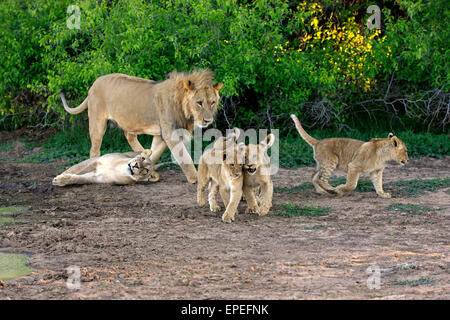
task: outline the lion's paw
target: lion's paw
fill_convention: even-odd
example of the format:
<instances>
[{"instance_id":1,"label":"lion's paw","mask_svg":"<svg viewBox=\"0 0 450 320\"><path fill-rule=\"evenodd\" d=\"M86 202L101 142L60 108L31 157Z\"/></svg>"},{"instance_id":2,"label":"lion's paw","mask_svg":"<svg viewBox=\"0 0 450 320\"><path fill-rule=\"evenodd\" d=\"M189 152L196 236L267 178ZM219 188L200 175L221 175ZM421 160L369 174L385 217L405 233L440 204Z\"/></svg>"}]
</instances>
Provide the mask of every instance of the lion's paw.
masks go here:
<instances>
[{"instance_id":1,"label":"lion's paw","mask_svg":"<svg viewBox=\"0 0 450 320\"><path fill-rule=\"evenodd\" d=\"M258 213L259 215L259 209L256 205L255 207L247 207L245 211L245 213Z\"/></svg>"},{"instance_id":2,"label":"lion's paw","mask_svg":"<svg viewBox=\"0 0 450 320\"><path fill-rule=\"evenodd\" d=\"M214 212L218 212L222 210L221 206L217 204L210 204L210 211Z\"/></svg>"},{"instance_id":3,"label":"lion's paw","mask_svg":"<svg viewBox=\"0 0 450 320\"><path fill-rule=\"evenodd\" d=\"M384 193L379 193L378 195L383 198L391 198L391 194L389 193L388 193L382 192Z\"/></svg>"}]
</instances>

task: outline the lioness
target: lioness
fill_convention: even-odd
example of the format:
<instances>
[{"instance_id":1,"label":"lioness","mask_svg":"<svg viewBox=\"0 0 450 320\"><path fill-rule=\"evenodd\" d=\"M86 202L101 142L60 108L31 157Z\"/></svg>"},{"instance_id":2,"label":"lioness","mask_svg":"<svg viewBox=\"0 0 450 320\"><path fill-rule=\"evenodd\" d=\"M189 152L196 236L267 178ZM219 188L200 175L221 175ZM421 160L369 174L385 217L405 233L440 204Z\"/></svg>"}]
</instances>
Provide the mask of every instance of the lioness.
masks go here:
<instances>
[{"instance_id":1,"label":"lioness","mask_svg":"<svg viewBox=\"0 0 450 320\"><path fill-rule=\"evenodd\" d=\"M272 206L273 190L273 185L270 174L270 160L267 154L267 150L272 146L275 140L274 134L270 134L257 145L251 144L245 147L244 181L243 188L243 193L248 205L246 212L249 213L258 213L261 217L267 214ZM261 187L261 193L258 192Z\"/></svg>"},{"instance_id":2,"label":"lioness","mask_svg":"<svg viewBox=\"0 0 450 320\"><path fill-rule=\"evenodd\" d=\"M214 145L214 147L204 152L200 159L198 169L198 178L197 199L199 206L203 206L207 203L204 194L206 186L210 183L208 199L211 211L216 212L221 210L220 206L217 202L217 193L219 192L226 207L226 209L221 219L225 222L230 222L234 221L238 206L242 196L243 181L244 177L242 172L245 154L244 144L236 144L236 136L232 136L231 140L225 141Z\"/></svg>"},{"instance_id":3,"label":"lioness","mask_svg":"<svg viewBox=\"0 0 450 320\"><path fill-rule=\"evenodd\" d=\"M345 138L332 138L321 140L315 139L306 133L296 116L292 114L291 116L300 135L307 143L313 147L316 168L312 176L312 182L317 192L322 194L327 193L336 194L341 197L345 193L354 190L357 185L359 177L362 173L369 172L371 180L378 195L384 198L391 198L390 194L383 191L382 182L382 175L387 161L393 160L403 165L408 161L407 148L403 142L391 133L389 133L388 138L374 138L367 142ZM327 182L335 168L337 168L347 172L347 180L345 184L340 185L334 188Z\"/></svg>"},{"instance_id":4,"label":"lioness","mask_svg":"<svg viewBox=\"0 0 450 320\"><path fill-rule=\"evenodd\" d=\"M159 180L159 174L155 171L158 167L153 165L152 161L150 160L151 150L145 150L137 155L134 153L119 153L107 154L100 157L91 158L71 167L53 179L53 185L62 186L77 184L104 183L117 184L130 184L141 181L147 181L154 182Z\"/></svg>"},{"instance_id":5,"label":"lioness","mask_svg":"<svg viewBox=\"0 0 450 320\"><path fill-rule=\"evenodd\" d=\"M142 134L153 135L151 160L155 164L168 146L190 183L196 183L196 170L192 160L184 145L180 134L175 132L176 129L185 129L191 134L195 126L206 127L213 122L219 101L219 91L222 87L222 83L213 84L213 73L207 69L190 73L171 72L165 81L159 82L130 76L123 74L111 74L100 77L96 80L89 90L87 98L76 108L70 108L67 104L63 90L60 94L65 110L71 114L78 114L88 108L90 138L91 142L90 157L93 158L99 156L102 139L106 129L108 119L114 120L123 130L130 145L135 152L140 152L144 149L137 139L137 135Z\"/></svg>"}]
</instances>

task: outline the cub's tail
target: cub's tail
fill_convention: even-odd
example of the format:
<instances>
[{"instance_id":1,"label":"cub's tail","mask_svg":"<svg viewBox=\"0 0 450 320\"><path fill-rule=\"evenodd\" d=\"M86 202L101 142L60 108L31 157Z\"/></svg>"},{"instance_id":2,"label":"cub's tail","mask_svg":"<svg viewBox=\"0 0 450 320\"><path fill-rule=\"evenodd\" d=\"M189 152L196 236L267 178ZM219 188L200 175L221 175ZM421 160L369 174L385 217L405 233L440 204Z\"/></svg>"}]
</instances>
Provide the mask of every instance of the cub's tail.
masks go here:
<instances>
[{"instance_id":1,"label":"cub's tail","mask_svg":"<svg viewBox=\"0 0 450 320\"><path fill-rule=\"evenodd\" d=\"M295 114L291 114L291 117L295 124L295 126L300 135L309 145L313 147L320 141L312 137L304 130Z\"/></svg>"},{"instance_id":2,"label":"cub's tail","mask_svg":"<svg viewBox=\"0 0 450 320\"><path fill-rule=\"evenodd\" d=\"M73 114L78 114L82 112L88 108L88 96L78 107L74 108L70 108L67 103L65 96L65 91L63 88L60 93L60 96L63 103L64 108L68 113Z\"/></svg>"}]
</instances>

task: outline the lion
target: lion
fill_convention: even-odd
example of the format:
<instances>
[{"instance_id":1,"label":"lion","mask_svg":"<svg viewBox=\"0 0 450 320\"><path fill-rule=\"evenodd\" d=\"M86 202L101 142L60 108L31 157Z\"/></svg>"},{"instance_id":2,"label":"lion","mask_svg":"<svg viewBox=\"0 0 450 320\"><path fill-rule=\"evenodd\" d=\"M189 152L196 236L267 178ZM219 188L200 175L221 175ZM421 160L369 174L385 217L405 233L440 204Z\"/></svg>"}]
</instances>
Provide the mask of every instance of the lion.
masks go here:
<instances>
[{"instance_id":1,"label":"lion","mask_svg":"<svg viewBox=\"0 0 450 320\"><path fill-rule=\"evenodd\" d=\"M273 185L270 173L271 167L270 160L267 154L267 150L272 146L275 140L275 134L270 134L257 145L251 144L245 147L244 181L243 188L243 193L248 206L245 213L258 213L258 215L263 216L267 214L272 206L273 190Z\"/></svg>"},{"instance_id":2,"label":"lion","mask_svg":"<svg viewBox=\"0 0 450 320\"><path fill-rule=\"evenodd\" d=\"M117 153L107 154L100 157L91 158L71 167L53 179L52 184L56 186L63 186L77 184L105 183L122 185L131 184L138 182L146 181L155 182L159 180L159 174L155 171L160 165L154 165L150 159L151 150L145 149L142 153L138 154L132 152L126 153Z\"/></svg>"},{"instance_id":3,"label":"lion","mask_svg":"<svg viewBox=\"0 0 450 320\"><path fill-rule=\"evenodd\" d=\"M106 129L108 120L114 120L123 130L127 140L134 152L140 152L144 149L137 139L138 134L148 134L153 136L151 161L155 164L168 146L186 176L187 180L192 183L196 182L196 169L190 156L182 142L182 138L177 129L187 130L191 136L195 126L205 128L213 122L219 103L219 91L222 87L223 83L213 84L214 74L208 70L202 70L189 73L172 71L165 80L160 82L131 76L123 74L110 74L98 78L88 91L88 96L77 108L70 108L65 98L65 89L60 94L65 110L71 114L78 114L87 109L89 118L89 132L91 141L90 158L99 157L102 139Z\"/></svg>"},{"instance_id":4,"label":"lion","mask_svg":"<svg viewBox=\"0 0 450 320\"><path fill-rule=\"evenodd\" d=\"M212 148L204 152L199 161L198 172L197 201L199 205L203 207L206 203L204 192L210 182L208 199L211 211L216 212L221 210L220 206L217 202L217 193L220 193L221 197L226 208L221 220L229 223L235 220L238 206L242 196L243 180L244 180L243 169L245 154L244 143L236 144L237 136L232 134L231 137L222 138L217 141Z\"/></svg>"},{"instance_id":5,"label":"lion","mask_svg":"<svg viewBox=\"0 0 450 320\"><path fill-rule=\"evenodd\" d=\"M391 198L390 194L383 191L382 180L383 171L387 162L393 160L402 165L406 164L408 160L407 148L405 143L391 133L385 138L374 138L367 142L346 138L331 138L322 140L318 140L308 135L301 125L297 117L292 114L291 116L300 135L313 149L316 167L312 175L312 182L317 192L321 194L331 193L336 194L340 197L356 188L360 175L366 172L370 173L370 178L378 195L383 198ZM328 183L331 173L337 168L347 173L347 179L345 184L340 185L335 188Z\"/></svg>"}]
</instances>

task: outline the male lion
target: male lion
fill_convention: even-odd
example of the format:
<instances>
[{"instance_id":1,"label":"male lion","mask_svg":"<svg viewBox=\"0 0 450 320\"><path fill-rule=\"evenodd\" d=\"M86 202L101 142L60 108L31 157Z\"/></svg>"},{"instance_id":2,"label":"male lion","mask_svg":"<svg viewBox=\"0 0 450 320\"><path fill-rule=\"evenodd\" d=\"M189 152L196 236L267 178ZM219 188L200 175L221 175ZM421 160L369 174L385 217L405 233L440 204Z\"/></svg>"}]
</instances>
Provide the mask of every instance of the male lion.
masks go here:
<instances>
[{"instance_id":1,"label":"male lion","mask_svg":"<svg viewBox=\"0 0 450 320\"><path fill-rule=\"evenodd\" d=\"M244 147L244 143L236 144L237 137L231 134L231 137L219 139L212 148L204 152L199 161L198 172L197 201L200 206L206 205L204 193L206 187L210 182L208 199L210 206L210 210L214 212L221 210L220 206L217 202L217 193L219 192L226 208L222 218L223 221L228 223L234 221L238 206L242 196L243 180L244 179L242 170L245 159Z\"/></svg>"},{"instance_id":2,"label":"male lion","mask_svg":"<svg viewBox=\"0 0 450 320\"><path fill-rule=\"evenodd\" d=\"M91 158L71 167L53 179L53 185L62 186L77 184L104 183L117 184L123 185L143 181L155 182L159 180L159 174L155 171L160 165L154 166L150 158L152 151L148 149L137 155L133 152L125 153L117 153L107 154L100 157Z\"/></svg>"},{"instance_id":3,"label":"male lion","mask_svg":"<svg viewBox=\"0 0 450 320\"><path fill-rule=\"evenodd\" d=\"M275 134L270 134L257 145L251 144L245 147L245 155L244 176L243 193L248 205L246 212L254 212L262 216L266 215L272 206L273 190L273 185L270 174L270 160L267 154L267 150L272 146L275 140ZM259 195L259 190L261 187L261 192Z\"/></svg>"},{"instance_id":4,"label":"male lion","mask_svg":"<svg viewBox=\"0 0 450 320\"><path fill-rule=\"evenodd\" d=\"M384 198L391 198L390 194L383 191L382 184L382 175L387 161L393 160L403 165L408 161L407 148L403 142L391 133L389 133L388 138L374 138L367 142L345 138L332 138L321 140L315 139L306 133L296 116L292 114L291 116L300 135L307 143L313 147L314 157L316 164L316 168L312 176L312 182L317 192L323 194L328 192L340 196L355 189L357 185L359 177L362 173L369 172L371 180L378 195ZM328 183L328 179L335 168L337 168L347 172L347 179L346 184L342 184L335 188Z\"/></svg>"},{"instance_id":5,"label":"male lion","mask_svg":"<svg viewBox=\"0 0 450 320\"><path fill-rule=\"evenodd\" d=\"M213 84L213 73L207 69L190 73L171 72L165 81L159 82L130 76L123 74L111 74L103 76L97 79L89 90L87 98L77 108L70 108L67 104L63 90L60 94L65 110L71 114L78 114L88 108L90 138L91 142L90 158L99 156L102 139L106 129L108 119L114 120L123 130L130 145L135 152L140 152L144 149L137 139L138 134L148 134L153 136L151 161L156 164L167 145L181 167L189 182L196 183L196 170L192 160L182 141L182 135L176 132L177 129L184 129L192 133L194 126L206 127L213 122L219 101L219 91L222 87L222 83Z\"/></svg>"}]
</instances>

